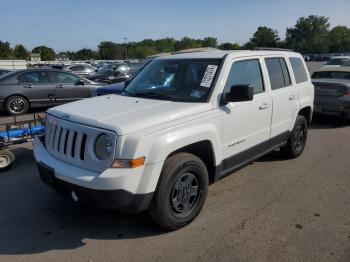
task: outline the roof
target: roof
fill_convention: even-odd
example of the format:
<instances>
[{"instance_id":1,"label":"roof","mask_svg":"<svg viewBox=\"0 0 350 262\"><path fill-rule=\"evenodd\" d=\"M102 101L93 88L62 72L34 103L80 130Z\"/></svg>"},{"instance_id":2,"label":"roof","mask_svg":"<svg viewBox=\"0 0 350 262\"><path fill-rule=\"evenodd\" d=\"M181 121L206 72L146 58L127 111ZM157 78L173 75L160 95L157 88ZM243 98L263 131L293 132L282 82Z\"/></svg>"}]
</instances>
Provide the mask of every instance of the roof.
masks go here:
<instances>
[{"instance_id":1,"label":"roof","mask_svg":"<svg viewBox=\"0 0 350 262\"><path fill-rule=\"evenodd\" d=\"M319 69L314 71L315 72L328 72L326 71L333 72L350 72L350 67L325 67L327 66L323 67Z\"/></svg>"},{"instance_id":2,"label":"roof","mask_svg":"<svg viewBox=\"0 0 350 262\"><path fill-rule=\"evenodd\" d=\"M293 54L297 56L301 56L299 55L301 54L288 51L260 51L240 50L211 50L213 51L186 52L173 54L171 55L167 55L156 58L157 60L160 59L194 59L220 59L224 57L226 55L233 54L237 56L238 57L251 56L260 55L258 56L271 55L288 55Z\"/></svg>"}]
</instances>

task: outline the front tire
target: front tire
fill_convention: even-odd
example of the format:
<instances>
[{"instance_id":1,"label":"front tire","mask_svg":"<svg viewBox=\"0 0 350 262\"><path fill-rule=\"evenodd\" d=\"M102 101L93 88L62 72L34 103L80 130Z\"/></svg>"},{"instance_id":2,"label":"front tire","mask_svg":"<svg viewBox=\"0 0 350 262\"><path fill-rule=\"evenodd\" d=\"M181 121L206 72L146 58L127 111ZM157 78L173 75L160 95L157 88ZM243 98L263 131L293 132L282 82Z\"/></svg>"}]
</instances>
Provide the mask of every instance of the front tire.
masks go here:
<instances>
[{"instance_id":1,"label":"front tire","mask_svg":"<svg viewBox=\"0 0 350 262\"><path fill-rule=\"evenodd\" d=\"M5 150L0 150L0 172L7 170L12 166L15 160L15 156L14 155L11 151Z\"/></svg>"},{"instance_id":2,"label":"front tire","mask_svg":"<svg viewBox=\"0 0 350 262\"><path fill-rule=\"evenodd\" d=\"M298 115L293 129L286 146L282 148L281 149L281 153L287 158L291 159L296 158L301 155L304 150L306 144L308 133L308 127L307 122L304 116L300 115Z\"/></svg>"},{"instance_id":3,"label":"front tire","mask_svg":"<svg viewBox=\"0 0 350 262\"><path fill-rule=\"evenodd\" d=\"M5 107L7 112L11 115L18 115L27 113L27 112L29 109L29 103L27 99L21 96L18 96L14 95L16 96L11 96L6 100Z\"/></svg>"},{"instance_id":4,"label":"front tire","mask_svg":"<svg viewBox=\"0 0 350 262\"><path fill-rule=\"evenodd\" d=\"M180 153L170 157L165 161L155 193L150 207L148 211L151 218L158 225L168 230L175 230L185 226L197 217L203 207L207 195L208 185L208 172L206 166L200 158L188 153Z\"/></svg>"}]
</instances>

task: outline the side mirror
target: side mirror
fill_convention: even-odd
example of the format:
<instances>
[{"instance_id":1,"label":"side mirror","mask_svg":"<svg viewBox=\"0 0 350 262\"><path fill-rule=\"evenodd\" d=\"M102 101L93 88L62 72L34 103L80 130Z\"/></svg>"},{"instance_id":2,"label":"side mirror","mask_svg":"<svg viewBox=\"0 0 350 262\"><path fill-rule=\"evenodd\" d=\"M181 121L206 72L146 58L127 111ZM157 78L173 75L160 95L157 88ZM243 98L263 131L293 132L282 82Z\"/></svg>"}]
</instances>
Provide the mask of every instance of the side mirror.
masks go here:
<instances>
[{"instance_id":1,"label":"side mirror","mask_svg":"<svg viewBox=\"0 0 350 262\"><path fill-rule=\"evenodd\" d=\"M80 86L78 85L84 85L85 83L82 79L78 79L80 80L77 80L76 85Z\"/></svg>"},{"instance_id":2,"label":"side mirror","mask_svg":"<svg viewBox=\"0 0 350 262\"><path fill-rule=\"evenodd\" d=\"M225 103L234 102L238 102L249 101L253 100L254 93L253 91L253 87L248 85L233 85L228 92L224 94L223 100Z\"/></svg>"}]
</instances>

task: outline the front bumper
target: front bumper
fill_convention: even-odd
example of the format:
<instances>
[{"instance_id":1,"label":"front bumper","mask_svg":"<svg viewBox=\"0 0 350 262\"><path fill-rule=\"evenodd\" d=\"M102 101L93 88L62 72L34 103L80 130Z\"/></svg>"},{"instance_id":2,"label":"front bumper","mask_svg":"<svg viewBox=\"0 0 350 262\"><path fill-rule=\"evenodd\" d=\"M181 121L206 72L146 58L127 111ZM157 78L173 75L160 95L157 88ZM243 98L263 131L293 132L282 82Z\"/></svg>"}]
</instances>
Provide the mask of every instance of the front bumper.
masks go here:
<instances>
[{"instance_id":1,"label":"front bumper","mask_svg":"<svg viewBox=\"0 0 350 262\"><path fill-rule=\"evenodd\" d=\"M54 158L48 153L43 145L38 139L33 142L33 150L35 159L36 159L41 179L48 185L59 193L66 196L71 197L73 191L77 197L78 201L86 205L102 208L117 209L122 211L136 213L148 209L151 202L155 187L150 183L149 178L161 171L161 163L150 164L140 167L132 169L119 169L109 168L100 174L91 171L67 164Z\"/></svg>"}]
</instances>

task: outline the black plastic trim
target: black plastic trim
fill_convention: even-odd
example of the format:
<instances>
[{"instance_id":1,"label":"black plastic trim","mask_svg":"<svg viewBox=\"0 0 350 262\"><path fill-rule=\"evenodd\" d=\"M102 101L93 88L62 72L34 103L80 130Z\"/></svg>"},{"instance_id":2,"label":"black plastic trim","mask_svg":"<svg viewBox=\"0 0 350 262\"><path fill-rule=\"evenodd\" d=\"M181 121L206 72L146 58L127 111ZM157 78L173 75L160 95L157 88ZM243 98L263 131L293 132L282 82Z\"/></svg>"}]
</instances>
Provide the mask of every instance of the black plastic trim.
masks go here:
<instances>
[{"instance_id":1,"label":"black plastic trim","mask_svg":"<svg viewBox=\"0 0 350 262\"><path fill-rule=\"evenodd\" d=\"M71 193L73 190L78 197L79 202L85 205L99 208L110 209L115 209L129 213L137 213L148 209L153 196L153 192L145 194L134 194L122 189L110 190L100 190L92 189L76 185L62 180L55 177L53 168L47 165L42 162L38 162L37 164L41 180L50 187L60 194L71 199Z\"/></svg>"},{"instance_id":2,"label":"black plastic trim","mask_svg":"<svg viewBox=\"0 0 350 262\"><path fill-rule=\"evenodd\" d=\"M280 147L285 145L289 138L291 132L287 131L268 140L250 148L228 158L223 160L219 166L216 166L215 177L215 182L222 178L243 167L261 157Z\"/></svg>"}]
</instances>

